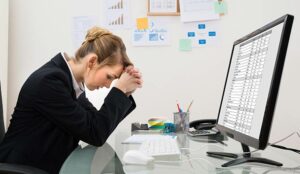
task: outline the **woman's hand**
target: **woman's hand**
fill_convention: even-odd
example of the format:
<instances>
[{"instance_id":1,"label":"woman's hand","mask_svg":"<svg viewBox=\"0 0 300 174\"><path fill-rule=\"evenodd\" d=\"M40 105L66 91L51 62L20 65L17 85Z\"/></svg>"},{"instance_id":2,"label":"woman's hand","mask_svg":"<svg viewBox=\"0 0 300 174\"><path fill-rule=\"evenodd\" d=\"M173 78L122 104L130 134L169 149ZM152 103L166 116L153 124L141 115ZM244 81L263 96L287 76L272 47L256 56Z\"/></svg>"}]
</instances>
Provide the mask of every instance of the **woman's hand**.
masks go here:
<instances>
[{"instance_id":1,"label":"woman's hand","mask_svg":"<svg viewBox=\"0 0 300 174\"><path fill-rule=\"evenodd\" d=\"M137 88L141 88L142 86L143 81L142 80L142 76L139 70L133 67L134 66L130 66L126 68L122 74L119 79L116 83L115 87L116 87L122 91L128 96L132 94Z\"/></svg>"},{"instance_id":2,"label":"woman's hand","mask_svg":"<svg viewBox=\"0 0 300 174\"><path fill-rule=\"evenodd\" d=\"M143 87L142 86L143 81L142 79L142 75L140 71L136 68L132 67L134 66L130 66L128 67L124 70L132 76L136 78L137 78L138 89L139 88ZM136 90L133 90L128 92L127 91L126 95L129 96Z\"/></svg>"}]
</instances>

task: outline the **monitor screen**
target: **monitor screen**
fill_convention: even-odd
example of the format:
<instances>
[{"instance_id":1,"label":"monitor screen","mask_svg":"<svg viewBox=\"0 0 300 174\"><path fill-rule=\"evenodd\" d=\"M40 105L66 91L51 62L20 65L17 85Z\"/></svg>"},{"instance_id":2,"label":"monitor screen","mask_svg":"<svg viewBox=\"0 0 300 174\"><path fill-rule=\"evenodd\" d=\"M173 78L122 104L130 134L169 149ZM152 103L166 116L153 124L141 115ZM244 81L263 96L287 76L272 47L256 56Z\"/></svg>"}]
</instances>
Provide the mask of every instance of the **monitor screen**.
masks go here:
<instances>
[{"instance_id":1,"label":"monitor screen","mask_svg":"<svg viewBox=\"0 0 300 174\"><path fill-rule=\"evenodd\" d=\"M291 15L286 15L257 30L246 36L236 41L233 45L232 52L221 102L218 115L217 128L222 132L246 145L261 149L266 147L268 139L279 86L287 47L293 19Z\"/></svg>"}]
</instances>

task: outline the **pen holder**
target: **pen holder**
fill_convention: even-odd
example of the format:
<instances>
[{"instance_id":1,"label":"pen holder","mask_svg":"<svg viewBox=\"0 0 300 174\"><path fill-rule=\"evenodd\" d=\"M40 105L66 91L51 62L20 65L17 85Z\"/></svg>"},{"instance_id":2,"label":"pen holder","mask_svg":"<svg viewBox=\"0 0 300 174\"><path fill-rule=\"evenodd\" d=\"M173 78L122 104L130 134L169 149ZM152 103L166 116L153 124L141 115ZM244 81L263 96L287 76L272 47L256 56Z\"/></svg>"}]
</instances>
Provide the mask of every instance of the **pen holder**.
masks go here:
<instances>
[{"instance_id":1,"label":"pen holder","mask_svg":"<svg viewBox=\"0 0 300 174\"><path fill-rule=\"evenodd\" d=\"M189 112L175 112L174 114L174 118L175 132L178 133L187 133L189 129Z\"/></svg>"}]
</instances>

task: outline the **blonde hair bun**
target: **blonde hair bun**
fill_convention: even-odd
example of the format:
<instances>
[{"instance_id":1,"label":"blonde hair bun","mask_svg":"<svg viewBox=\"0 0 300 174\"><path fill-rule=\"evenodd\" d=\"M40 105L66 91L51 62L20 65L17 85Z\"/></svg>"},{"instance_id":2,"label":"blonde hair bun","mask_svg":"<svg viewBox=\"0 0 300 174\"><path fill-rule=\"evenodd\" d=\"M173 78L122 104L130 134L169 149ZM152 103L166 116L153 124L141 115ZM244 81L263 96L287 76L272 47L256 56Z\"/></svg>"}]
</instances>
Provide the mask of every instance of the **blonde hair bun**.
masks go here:
<instances>
[{"instance_id":1,"label":"blonde hair bun","mask_svg":"<svg viewBox=\"0 0 300 174\"><path fill-rule=\"evenodd\" d=\"M103 28L97 27L95 26L88 30L85 38L85 41L89 42L93 42L96 39L101 37L105 35L111 35L112 33L107 30Z\"/></svg>"},{"instance_id":2,"label":"blonde hair bun","mask_svg":"<svg viewBox=\"0 0 300 174\"><path fill-rule=\"evenodd\" d=\"M86 36L85 40L77 51L76 50L75 56L76 60L80 61L80 60L90 53L93 53L97 55L97 62L102 66L111 66L115 65L120 64L126 67L132 64L128 57L126 52L126 48L121 38L120 37L115 35L109 31L103 28L97 27L95 26L88 30Z\"/></svg>"}]
</instances>

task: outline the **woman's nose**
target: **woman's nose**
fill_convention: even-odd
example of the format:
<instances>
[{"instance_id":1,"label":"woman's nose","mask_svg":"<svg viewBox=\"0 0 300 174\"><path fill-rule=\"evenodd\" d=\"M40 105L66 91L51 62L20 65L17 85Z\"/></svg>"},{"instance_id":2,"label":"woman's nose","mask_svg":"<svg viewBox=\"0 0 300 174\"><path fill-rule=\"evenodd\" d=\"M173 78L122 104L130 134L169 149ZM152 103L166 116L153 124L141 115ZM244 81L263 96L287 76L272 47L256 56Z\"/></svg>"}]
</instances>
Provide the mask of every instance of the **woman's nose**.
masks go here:
<instances>
[{"instance_id":1,"label":"woman's nose","mask_svg":"<svg viewBox=\"0 0 300 174\"><path fill-rule=\"evenodd\" d=\"M110 88L112 81L108 80L105 85L106 88Z\"/></svg>"}]
</instances>

